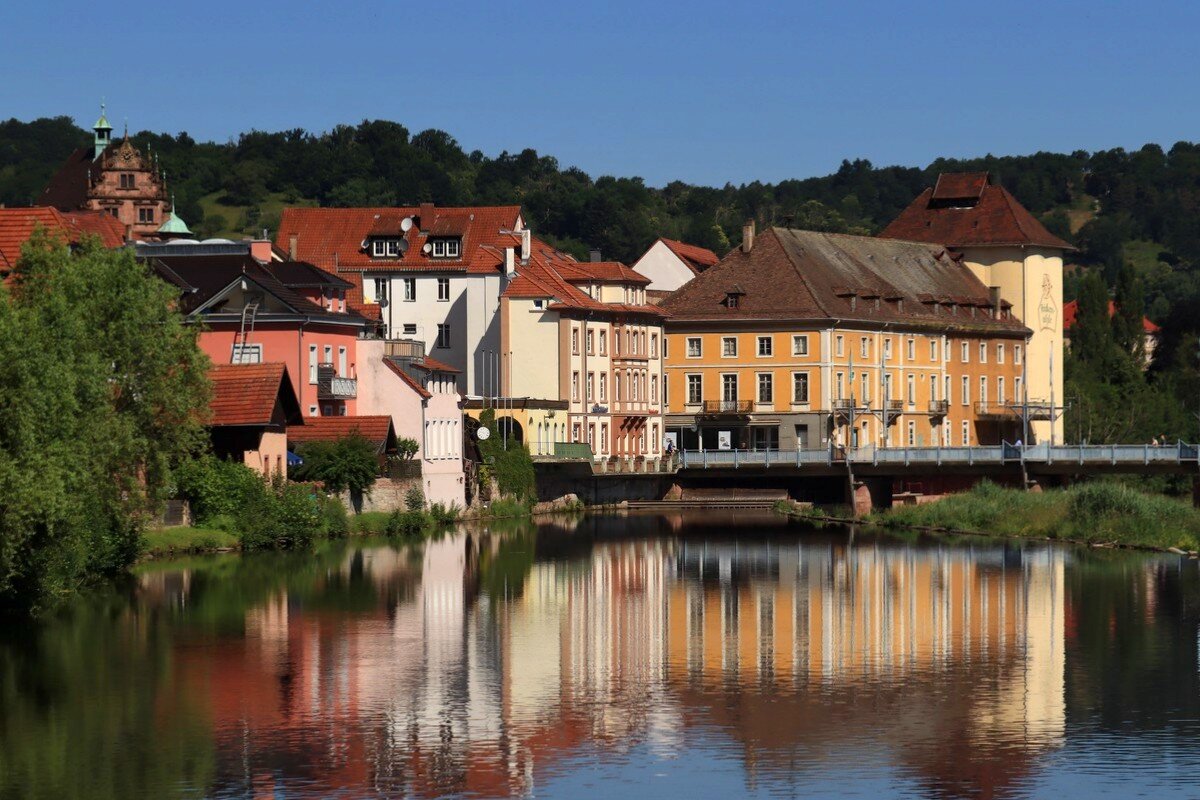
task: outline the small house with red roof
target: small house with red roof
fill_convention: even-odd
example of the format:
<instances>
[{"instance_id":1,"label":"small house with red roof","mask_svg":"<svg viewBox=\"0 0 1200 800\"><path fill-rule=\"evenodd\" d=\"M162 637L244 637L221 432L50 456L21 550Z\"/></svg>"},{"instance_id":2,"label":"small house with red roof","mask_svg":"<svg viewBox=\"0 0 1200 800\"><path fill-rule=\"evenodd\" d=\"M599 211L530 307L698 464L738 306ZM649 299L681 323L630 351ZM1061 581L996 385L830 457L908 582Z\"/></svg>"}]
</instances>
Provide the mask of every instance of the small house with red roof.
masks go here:
<instances>
[{"instance_id":1,"label":"small house with red roof","mask_svg":"<svg viewBox=\"0 0 1200 800\"><path fill-rule=\"evenodd\" d=\"M396 434L390 417L386 415L365 415L367 416L310 418L288 426L288 444L294 446L312 442L335 442L353 435L358 435L370 442L381 459L396 451Z\"/></svg>"},{"instance_id":2,"label":"small house with red roof","mask_svg":"<svg viewBox=\"0 0 1200 800\"><path fill-rule=\"evenodd\" d=\"M305 261L352 284L347 297L355 312L380 321L387 339L419 342L424 354L457 369L463 392L476 395L495 391L488 376L501 346L496 319L501 294L520 263L528 258L529 235L518 206L480 207L439 207L431 203L413 207L381 208L285 208L274 244L293 261Z\"/></svg>"},{"instance_id":3,"label":"small house with red roof","mask_svg":"<svg viewBox=\"0 0 1200 800\"><path fill-rule=\"evenodd\" d=\"M1148 366L1152 362L1153 356L1162 328L1146 317L1142 317L1142 324L1144 339L1144 353L1145 357L1144 366ZM1074 325L1078 314L1078 301L1071 301L1064 304L1063 311L1063 332L1064 346L1069 349L1070 345L1070 332ZM1117 307L1115 301L1109 299L1107 312L1110 320L1116 315Z\"/></svg>"},{"instance_id":4,"label":"small house with red roof","mask_svg":"<svg viewBox=\"0 0 1200 800\"><path fill-rule=\"evenodd\" d=\"M661 236L633 265L633 270L651 281L646 288L652 297L675 291L701 273L719 262L719 257L711 250Z\"/></svg>"},{"instance_id":5,"label":"small house with red roof","mask_svg":"<svg viewBox=\"0 0 1200 800\"><path fill-rule=\"evenodd\" d=\"M647 300L648 278L619 262L581 262L535 238L530 241L529 258L521 263L502 297L500 310L501 356L499 375L501 396L512 398L506 415L535 455L552 456L582 449L563 445L588 445L593 459L623 461L661 457L663 441L663 321L666 314Z\"/></svg>"},{"instance_id":6,"label":"small house with red roof","mask_svg":"<svg viewBox=\"0 0 1200 800\"><path fill-rule=\"evenodd\" d=\"M943 245L978 277L998 301L1010 304L1013 315L1032 331L1026 347L1028 398L1046 412L1032 422L1032 435L1038 441L1063 438L1062 420L1057 408L1063 403L1063 254L1074 247L1048 231L1007 189L993 182L988 172L942 173L932 188L927 188L881 232L880 237Z\"/></svg>"},{"instance_id":7,"label":"small house with red roof","mask_svg":"<svg viewBox=\"0 0 1200 800\"><path fill-rule=\"evenodd\" d=\"M287 474L288 426L301 426L304 420L285 365L281 363L261 363L257 364L214 364L208 373L212 386L209 423L213 452L219 458L237 461L267 477Z\"/></svg>"},{"instance_id":8,"label":"small house with red roof","mask_svg":"<svg viewBox=\"0 0 1200 800\"><path fill-rule=\"evenodd\" d=\"M80 245L87 236L95 236L102 246L111 249L121 247L125 242L123 226L113 217L93 211L62 212L52 207L29 207L25 208L0 208L0 279L6 279L16 267L21 255L21 248L30 238L36 229L42 228L54 238L72 247Z\"/></svg>"}]
</instances>

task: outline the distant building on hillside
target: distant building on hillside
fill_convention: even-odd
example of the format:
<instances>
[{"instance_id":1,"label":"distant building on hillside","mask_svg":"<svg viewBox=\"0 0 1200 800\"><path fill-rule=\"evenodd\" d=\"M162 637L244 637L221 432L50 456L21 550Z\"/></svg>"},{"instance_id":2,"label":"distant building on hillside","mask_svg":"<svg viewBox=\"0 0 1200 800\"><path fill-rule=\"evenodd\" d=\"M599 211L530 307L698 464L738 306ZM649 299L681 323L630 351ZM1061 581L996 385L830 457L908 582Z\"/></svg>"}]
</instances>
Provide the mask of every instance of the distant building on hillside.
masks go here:
<instances>
[{"instance_id":1,"label":"distant building on hillside","mask_svg":"<svg viewBox=\"0 0 1200 800\"><path fill-rule=\"evenodd\" d=\"M651 299L676 290L710 267L714 266L720 259L712 250L661 237L633 264L632 269L650 280L647 290Z\"/></svg>"},{"instance_id":2,"label":"distant building on hillside","mask_svg":"<svg viewBox=\"0 0 1200 800\"><path fill-rule=\"evenodd\" d=\"M108 123L102 105L102 114L93 127L94 135L92 146L78 148L51 179L40 197L40 203L67 212L84 210L101 211L117 219L135 239L155 239L190 235L186 225L174 216L172 203L166 190L166 180L156 160L148 153L144 154L130 142L127 130L121 142L112 140L112 126Z\"/></svg>"},{"instance_id":3,"label":"distant building on hillside","mask_svg":"<svg viewBox=\"0 0 1200 800\"><path fill-rule=\"evenodd\" d=\"M1063 440L1062 418L1052 407L1063 405L1063 253L1075 248L1052 234L1003 187L992 184L988 172L940 174L935 186L924 191L881 233L879 237L940 244L950 248L989 290L997 292L1000 299L1011 304L1013 315L1031 330L1027 351L1027 389L1030 401L1047 412L1032 425L1036 440Z\"/></svg>"},{"instance_id":4,"label":"distant building on hillside","mask_svg":"<svg viewBox=\"0 0 1200 800\"><path fill-rule=\"evenodd\" d=\"M1152 362L1154 351L1157 345L1161 330L1160 326L1143 316L1142 323L1144 338L1144 368ZM1074 325L1078 314L1078 301L1070 301L1063 306L1063 333L1064 347L1070 349L1070 331ZM1110 320L1115 316L1117 309L1116 303L1110 299L1108 306L1108 316Z\"/></svg>"}]
</instances>

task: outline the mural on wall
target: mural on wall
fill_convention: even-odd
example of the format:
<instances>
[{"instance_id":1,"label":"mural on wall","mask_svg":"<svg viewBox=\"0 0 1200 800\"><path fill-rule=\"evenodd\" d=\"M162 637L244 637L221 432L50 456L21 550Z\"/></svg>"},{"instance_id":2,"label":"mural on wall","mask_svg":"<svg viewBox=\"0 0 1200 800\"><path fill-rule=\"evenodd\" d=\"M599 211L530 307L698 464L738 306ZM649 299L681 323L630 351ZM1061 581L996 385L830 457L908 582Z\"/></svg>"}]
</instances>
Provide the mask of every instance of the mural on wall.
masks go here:
<instances>
[{"instance_id":1,"label":"mural on wall","mask_svg":"<svg viewBox=\"0 0 1200 800\"><path fill-rule=\"evenodd\" d=\"M1052 332L1062 327L1059 319L1057 306L1052 296L1053 288L1049 274L1044 274L1042 282L1042 292L1038 307L1038 315L1041 329Z\"/></svg>"}]
</instances>

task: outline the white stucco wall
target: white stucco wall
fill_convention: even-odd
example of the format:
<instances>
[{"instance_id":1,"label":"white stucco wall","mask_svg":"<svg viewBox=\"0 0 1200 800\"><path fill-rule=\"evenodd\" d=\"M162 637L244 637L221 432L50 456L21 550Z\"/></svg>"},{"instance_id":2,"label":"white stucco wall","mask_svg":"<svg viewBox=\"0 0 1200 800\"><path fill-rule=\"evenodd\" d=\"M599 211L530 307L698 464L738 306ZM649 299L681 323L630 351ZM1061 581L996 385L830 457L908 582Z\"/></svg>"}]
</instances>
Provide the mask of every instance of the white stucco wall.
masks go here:
<instances>
[{"instance_id":1,"label":"white stucco wall","mask_svg":"<svg viewBox=\"0 0 1200 800\"><path fill-rule=\"evenodd\" d=\"M657 291L674 291L695 277L690 268L660 240L655 242L631 268L652 281L646 289Z\"/></svg>"}]
</instances>

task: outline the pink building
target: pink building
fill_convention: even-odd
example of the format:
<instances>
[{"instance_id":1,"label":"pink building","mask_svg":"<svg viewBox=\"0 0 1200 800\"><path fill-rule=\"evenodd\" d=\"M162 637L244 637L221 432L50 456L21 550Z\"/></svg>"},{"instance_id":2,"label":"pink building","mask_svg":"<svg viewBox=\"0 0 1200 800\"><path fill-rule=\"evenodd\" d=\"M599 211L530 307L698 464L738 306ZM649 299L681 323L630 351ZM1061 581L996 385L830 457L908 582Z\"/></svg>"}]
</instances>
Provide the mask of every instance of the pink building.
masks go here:
<instances>
[{"instance_id":1,"label":"pink building","mask_svg":"<svg viewBox=\"0 0 1200 800\"><path fill-rule=\"evenodd\" d=\"M355 416L358 412L358 341L375 323L351 311L345 299L350 283L306 263L275 260L267 242L177 243L138 246L138 256L147 260L160 276L180 288L182 309L189 319L205 326L199 342L214 364L279 362L286 365L301 409L305 416Z\"/></svg>"}]
</instances>

